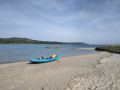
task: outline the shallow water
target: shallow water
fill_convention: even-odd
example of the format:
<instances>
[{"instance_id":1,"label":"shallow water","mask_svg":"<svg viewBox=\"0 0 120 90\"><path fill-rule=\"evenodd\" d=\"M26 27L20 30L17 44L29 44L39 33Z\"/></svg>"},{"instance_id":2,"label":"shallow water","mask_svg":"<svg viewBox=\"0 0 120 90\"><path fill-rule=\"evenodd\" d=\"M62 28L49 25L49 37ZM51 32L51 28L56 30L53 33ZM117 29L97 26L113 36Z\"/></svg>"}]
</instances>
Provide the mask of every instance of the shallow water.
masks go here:
<instances>
[{"instance_id":1,"label":"shallow water","mask_svg":"<svg viewBox=\"0 0 120 90\"><path fill-rule=\"evenodd\" d=\"M73 48L89 48L91 47L92 48L97 46L87 45L54 45L48 44L50 45L44 44L0 44L0 63L16 62L22 61L26 61L32 58L37 58L41 56L51 56L53 54L59 55L61 57L69 56L78 55L85 54L94 53L97 51L93 50L90 50L76 49ZM62 48L56 49L53 48L57 46L59 46ZM49 49L45 48L47 47L51 47Z\"/></svg>"}]
</instances>

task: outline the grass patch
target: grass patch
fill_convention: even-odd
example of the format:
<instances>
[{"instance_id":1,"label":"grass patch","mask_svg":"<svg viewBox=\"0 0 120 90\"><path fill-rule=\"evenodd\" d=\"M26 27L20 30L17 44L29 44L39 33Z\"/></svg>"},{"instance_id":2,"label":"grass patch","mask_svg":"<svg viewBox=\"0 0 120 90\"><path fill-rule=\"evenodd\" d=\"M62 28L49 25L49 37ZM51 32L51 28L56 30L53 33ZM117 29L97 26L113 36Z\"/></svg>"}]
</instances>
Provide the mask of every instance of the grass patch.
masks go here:
<instances>
[{"instance_id":1,"label":"grass patch","mask_svg":"<svg viewBox=\"0 0 120 90\"><path fill-rule=\"evenodd\" d=\"M120 45L109 45L111 46L103 47L96 47L95 50L102 51L107 51L112 53L116 53L120 54Z\"/></svg>"}]
</instances>

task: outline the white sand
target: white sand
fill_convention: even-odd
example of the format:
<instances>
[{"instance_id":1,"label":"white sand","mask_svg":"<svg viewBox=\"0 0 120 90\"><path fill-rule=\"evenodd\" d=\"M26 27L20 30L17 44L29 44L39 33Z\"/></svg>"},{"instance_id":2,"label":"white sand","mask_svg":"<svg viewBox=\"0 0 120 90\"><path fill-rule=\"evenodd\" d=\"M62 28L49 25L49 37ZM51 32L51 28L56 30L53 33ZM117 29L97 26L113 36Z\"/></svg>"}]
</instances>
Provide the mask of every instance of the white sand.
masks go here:
<instances>
[{"instance_id":1,"label":"white sand","mask_svg":"<svg viewBox=\"0 0 120 90\"><path fill-rule=\"evenodd\" d=\"M91 50L95 50L95 48L74 48L77 49L82 49Z\"/></svg>"},{"instance_id":2,"label":"white sand","mask_svg":"<svg viewBox=\"0 0 120 90\"><path fill-rule=\"evenodd\" d=\"M76 56L60 58L59 61L61 62L55 61L46 63L36 64L31 64L28 62L21 62L15 63L1 64L0 67L0 90L120 90L120 55L116 54L113 54L105 52L100 52L100 53L85 55Z\"/></svg>"}]
</instances>

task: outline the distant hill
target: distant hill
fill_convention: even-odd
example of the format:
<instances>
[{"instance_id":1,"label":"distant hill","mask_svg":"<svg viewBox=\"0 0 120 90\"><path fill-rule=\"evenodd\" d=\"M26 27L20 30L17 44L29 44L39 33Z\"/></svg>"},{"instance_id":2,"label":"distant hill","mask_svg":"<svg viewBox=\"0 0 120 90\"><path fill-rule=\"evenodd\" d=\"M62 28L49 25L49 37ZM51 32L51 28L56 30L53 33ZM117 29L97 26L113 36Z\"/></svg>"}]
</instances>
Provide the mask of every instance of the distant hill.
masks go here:
<instances>
[{"instance_id":1,"label":"distant hill","mask_svg":"<svg viewBox=\"0 0 120 90\"><path fill-rule=\"evenodd\" d=\"M87 44L80 42L64 42L50 41L42 41L34 40L26 38L12 37L10 38L0 38L0 44L83 44L87 45Z\"/></svg>"},{"instance_id":2,"label":"distant hill","mask_svg":"<svg viewBox=\"0 0 120 90\"><path fill-rule=\"evenodd\" d=\"M66 44L62 42L54 42L50 41L52 42L48 41L42 41L34 40L26 38L13 37L9 38L0 38L0 44Z\"/></svg>"},{"instance_id":3,"label":"distant hill","mask_svg":"<svg viewBox=\"0 0 120 90\"><path fill-rule=\"evenodd\" d=\"M82 42L68 42L68 44L72 44L79 45L79 44L84 45L90 45Z\"/></svg>"}]
</instances>

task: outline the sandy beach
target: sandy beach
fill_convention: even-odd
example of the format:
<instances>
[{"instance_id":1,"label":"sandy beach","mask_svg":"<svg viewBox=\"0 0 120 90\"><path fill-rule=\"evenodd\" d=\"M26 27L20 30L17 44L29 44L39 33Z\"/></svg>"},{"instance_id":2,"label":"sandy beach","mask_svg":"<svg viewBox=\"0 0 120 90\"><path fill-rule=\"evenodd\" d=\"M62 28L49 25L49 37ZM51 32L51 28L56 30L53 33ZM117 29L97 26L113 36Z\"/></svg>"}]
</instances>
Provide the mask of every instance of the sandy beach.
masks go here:
<instances>
[{"instance_id":1,"label":"sandy beach","mask_svg":"<svg viewBox=\"0 0 120 90\"><path fill-rule=\"evenodd\" d=\"M0 90L120 90L120 55L106 52L98 52L94 54L83 55L67 57L63 57L56 61L45 63L36 64L32 64L28 61L24 62L10 63L4 64L0 64Z\"/></svg>"}]
</instances>

